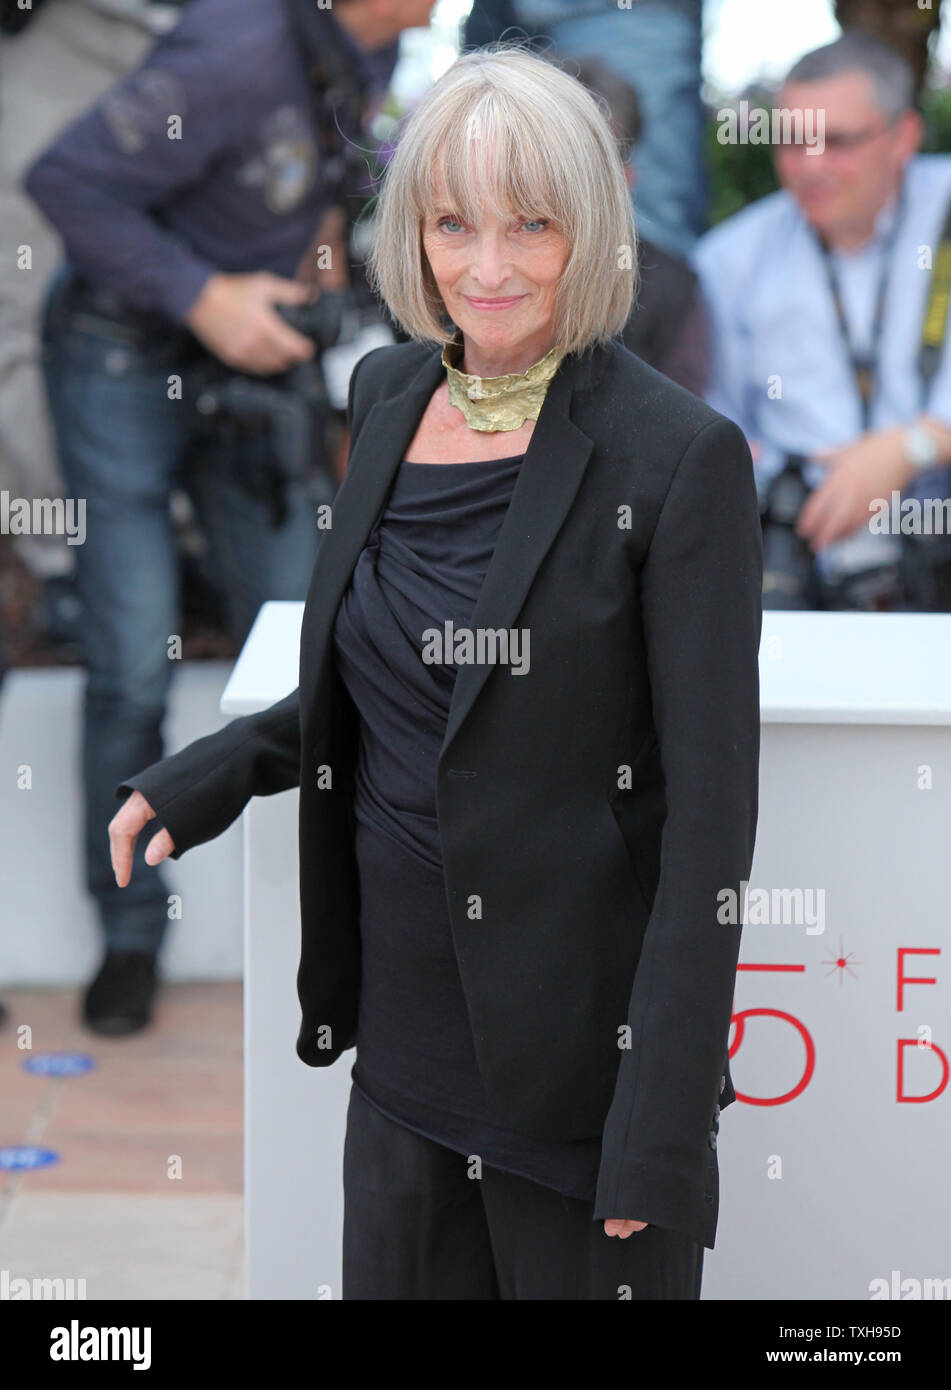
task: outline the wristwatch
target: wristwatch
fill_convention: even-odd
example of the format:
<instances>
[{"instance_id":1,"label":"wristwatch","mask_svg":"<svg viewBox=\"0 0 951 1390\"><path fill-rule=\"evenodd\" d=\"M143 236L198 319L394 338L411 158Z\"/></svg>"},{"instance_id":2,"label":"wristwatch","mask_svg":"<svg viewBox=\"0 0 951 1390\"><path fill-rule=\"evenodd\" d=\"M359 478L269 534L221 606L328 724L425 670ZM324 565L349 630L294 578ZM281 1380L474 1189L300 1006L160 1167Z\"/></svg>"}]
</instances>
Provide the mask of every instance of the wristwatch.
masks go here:
<instances>
[{"instance_id":1,"label":"wristwatch","mask_svg":"<svg viewBox=\"0 0 951 1390\"><path fill-rule=\"evenodd\" d=\"M902 438L904 459L913 467L915 473L921 473L938 467L941 462L941 452L938 443L928 430L918 425L913 425L904 430Z\"/></svg>"}]
</instances>

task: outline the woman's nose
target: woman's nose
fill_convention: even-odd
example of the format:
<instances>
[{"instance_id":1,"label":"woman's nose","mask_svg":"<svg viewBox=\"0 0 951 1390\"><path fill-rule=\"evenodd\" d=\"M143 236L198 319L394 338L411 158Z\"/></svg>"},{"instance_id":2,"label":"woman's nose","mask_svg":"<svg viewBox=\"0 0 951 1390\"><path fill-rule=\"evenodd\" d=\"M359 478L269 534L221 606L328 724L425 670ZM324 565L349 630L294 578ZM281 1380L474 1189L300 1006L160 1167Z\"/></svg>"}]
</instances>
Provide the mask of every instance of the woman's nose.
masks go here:
<instances>
[{"instance_id":1,"label":"woman's nose","mask_svg":"<svg viewBox=\"0 0 951 1390\"><path fill-rule=\"evenodd\" d=\"M498 287L506 279L508 268L504 245L500 239L494 236L478 240L474 249L470 272L474 281L483 289L490 291Z\"/></svg>"}]
</instances>

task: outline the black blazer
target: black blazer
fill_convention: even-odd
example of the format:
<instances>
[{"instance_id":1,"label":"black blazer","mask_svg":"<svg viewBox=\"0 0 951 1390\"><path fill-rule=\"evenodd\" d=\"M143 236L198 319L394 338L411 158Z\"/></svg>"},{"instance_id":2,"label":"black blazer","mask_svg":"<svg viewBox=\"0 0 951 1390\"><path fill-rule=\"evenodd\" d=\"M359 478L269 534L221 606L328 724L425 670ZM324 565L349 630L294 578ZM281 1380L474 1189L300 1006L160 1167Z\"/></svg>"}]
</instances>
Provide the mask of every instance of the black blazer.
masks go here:
<instances>
[{"instance_id":1,"label":"black blazer","mask_svg":"<svg viewBox=\"0 0 951 1390\"><path fill-rule=\"evenodd\" d=\"M750 452L739 428L613 342L564 358L545 396L470 626L530 630L530 670L518 675L503 665L459 665L437 776L436 792L452 931L480 1069L502 1124L554 1142L604 1134L594 1217L635 1219L679 1230L712 1249L718 1213L717 1131L719 1110L735 1099L726 1056L741 927L720 923L722 894L750 877L758 803L761 530ZM359 899L352 808L359 721L333 663L333 626L340 599L427 403L444 376L439 349L410 342L376 349L359 361L350 382L351 456L314 569L303 618L298 689L264 712L240 718L121 784L117 797L138 786L176 842L174 858L225 830L251 798L298 786L302 942L298 988L303 1017L296 1052L310 1066L327 1066L355 1043L360 970Z\"/></svg>"}]
</instances>

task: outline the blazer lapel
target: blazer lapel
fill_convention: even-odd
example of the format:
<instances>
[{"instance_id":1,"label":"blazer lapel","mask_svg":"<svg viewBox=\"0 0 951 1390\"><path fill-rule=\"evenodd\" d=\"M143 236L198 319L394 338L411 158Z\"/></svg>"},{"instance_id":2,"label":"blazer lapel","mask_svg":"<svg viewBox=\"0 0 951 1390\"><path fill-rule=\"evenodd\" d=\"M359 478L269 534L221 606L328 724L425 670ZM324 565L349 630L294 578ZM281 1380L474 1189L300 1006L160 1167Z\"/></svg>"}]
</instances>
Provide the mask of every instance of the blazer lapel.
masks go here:
<instances>
[{"instance_id":1,"label":"blazer lapel","mask_svg":"<svg viewBox=\"0 0 951 1390\"><path fill-rule=\"evenodd\" d=\"M605 365L608 349L602 348L565 358L548 387L470 624L472 628L512 628L533 580L576 495L594 443L570 418L572 395L592 385ZM427 405L444 374L440 350L435 348L400 395L376 401L368 412L353 445L347 471L334 503L332 528L323 539L309 587L302 626L299 681L305 718L314 711L314 699L329 688L323 683L330 668L333 628L339 605L358 558L383 507L397 469L413 437ZM461 665L457 672L441 757L457 734L493 667L486 665Z\"/></svg>"},{"instance_id":2,"label":"blazer lapel","mask_svg":"<svg viewBox=\"0 0 951 1390\"><path fill-rule=\"evenodd\" d=\"M438 349L426 360L400 395L376 401L367 413L352 446L347 471L332 506L332 527L322 539L307 595L301 633L300 688L305 700L329 666L333 627L339 605L358 558L385 503L392 481L444 371Z\"/></svg>"}]
</instances>

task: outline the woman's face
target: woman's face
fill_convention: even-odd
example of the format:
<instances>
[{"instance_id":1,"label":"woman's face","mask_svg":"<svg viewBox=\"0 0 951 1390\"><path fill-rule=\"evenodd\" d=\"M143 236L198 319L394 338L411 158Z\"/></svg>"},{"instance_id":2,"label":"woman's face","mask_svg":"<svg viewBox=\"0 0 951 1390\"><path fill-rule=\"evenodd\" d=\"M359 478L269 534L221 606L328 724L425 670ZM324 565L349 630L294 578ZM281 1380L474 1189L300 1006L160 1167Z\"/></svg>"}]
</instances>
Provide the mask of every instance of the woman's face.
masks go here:
<instances>
[{"instance_id":1,"label":"woman's face","mask_svg":"<svg viewBox=\"0 0 951 1390\"><path fill-rule=\"evenodd\" d=\"M422 243L445 307L468 341L486 352L526 357L528 366L546 353L554 342L553 310L556 289L570 252L565 238L552 223L512 214L502 219L486 211L475 227L464 224L447 204L440 204L423 222Z\"/></svg>"}]
</instances>

